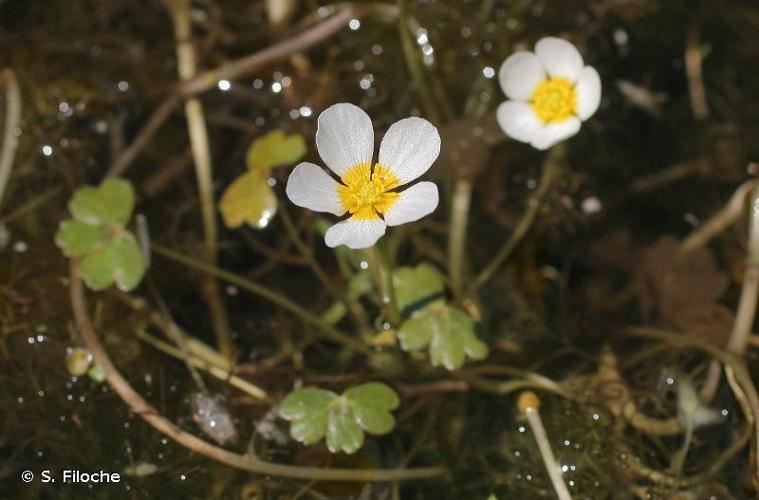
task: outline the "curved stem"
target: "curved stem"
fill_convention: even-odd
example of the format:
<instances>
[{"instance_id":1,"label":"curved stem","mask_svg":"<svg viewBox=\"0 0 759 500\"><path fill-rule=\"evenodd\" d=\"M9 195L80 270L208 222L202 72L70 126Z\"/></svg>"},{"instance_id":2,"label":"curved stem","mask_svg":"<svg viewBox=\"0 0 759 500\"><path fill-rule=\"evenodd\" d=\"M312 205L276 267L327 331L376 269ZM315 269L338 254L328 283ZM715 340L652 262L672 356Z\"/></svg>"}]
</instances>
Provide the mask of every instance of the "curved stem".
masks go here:
<instances>
[{"instance_id":1,"label":"curved stem","mask_svg":"<svg viewBox=\"0 0 759 500\"><path fill-rule=\"evenodd\" d=\"M372 351L365 344L328 325L317 316L286 297L275 292L259 284L200 260L189 257L159 245L154 244L150 247L156 253L172 260L238 286L275 304L299 316L303 321L312 325L321 330L327 338L351 348L359 352L367 354Z\"/></svg>"},{"instance_id":2,"label":"curved stem","mask_svg":"<svg viewBox=\"0 0 759 500\"><path fill-rule=\"evenodd\" d=\"M5 112L6 116L3 132L2 150L0 150L0 206L2 206L2 200L12 169L18 142L16 131L20 120L21 112L21 95L14 71L10 69L4 69L0 75L0 82L4 81L6 86L6 96L7 104Z\"/></svg>"},{"instance_id":3,"label":"curved stem","mask_svg":"<svg viewBox=\"0 0 759 500\"><path fill-rule=\"evenodd\" d=\"M328 469L316 467L303 467L267 462L254 457L231 452L207 442L183 430L160 414L156 409L136 392L116 368L101 344L88 315L83 285L77 273L76 263L72 260L70 268L70 298L76 324L86 346L92 353L95 360L107 374L107 380L114 391L129 407L135 413L160 432L169 437L185 448L232 467L260 474L310 480L371 482L369 481L395 481L432 478L444 475L447 471L441 467L385 469Z\"/></svg>"},{"instance_id":4,"label":"curved stem","mask_svg":"<svg viewBox=\"0 0 759 500\"><path fill-rule=\"evenodd\" d=\"M387 252L381 252L378 248L378 244L366 249L365 254L369 265L369 269L371 273L378 291L383 309L389 322L395 326L399 325L401 318L395 297L395 293L392 278L392 269L387 256Z\"/></svg>"}]
</instances>

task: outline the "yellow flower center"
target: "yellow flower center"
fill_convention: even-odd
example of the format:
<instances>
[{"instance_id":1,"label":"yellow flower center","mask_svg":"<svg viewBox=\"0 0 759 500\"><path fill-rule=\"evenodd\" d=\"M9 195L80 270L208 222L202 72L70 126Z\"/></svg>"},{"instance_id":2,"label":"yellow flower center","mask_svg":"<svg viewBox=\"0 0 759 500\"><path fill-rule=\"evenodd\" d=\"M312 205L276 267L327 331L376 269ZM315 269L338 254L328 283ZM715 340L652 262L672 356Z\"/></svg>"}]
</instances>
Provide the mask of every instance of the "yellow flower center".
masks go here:
<instances>
[{"instance_id":1,"label":"yellow flower center","mask_svg":"<svg viewBox=\"0 0 759 500\"><path fill-rule=\"evenodd\" d=\"M545 80L539 84L533 93L531 101L533 110L545 124L558 123L562 122L575 115L577 106L577 93L573 83L567 79L559 77L553 77Z\"/></svg>"},{"instance_id":2,"label":"yellow flower center","mask_svg":"<svg viewBox=\"0 0 759 500\"><path fill-rule=\"evenodd\" d=\"M369 220L376 219L385 214L395 202L399 196L397 192L391 192L392 189L399 187L400 183L397 177L386 167L376 163L373 172L370 163L362 163L353 167L344 174L341 179L343 184L338 186L338 194L344 208L355 218L361 220Z\"/></svg>"}]
</instances>

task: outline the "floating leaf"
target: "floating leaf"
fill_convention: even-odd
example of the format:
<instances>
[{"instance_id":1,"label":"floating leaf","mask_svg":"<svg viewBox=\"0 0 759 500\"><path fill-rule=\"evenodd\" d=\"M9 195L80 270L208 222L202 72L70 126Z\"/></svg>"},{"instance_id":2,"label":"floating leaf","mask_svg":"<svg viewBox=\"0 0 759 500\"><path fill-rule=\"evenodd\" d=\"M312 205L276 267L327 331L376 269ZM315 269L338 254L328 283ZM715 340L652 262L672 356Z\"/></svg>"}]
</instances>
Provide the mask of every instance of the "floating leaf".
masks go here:
<instances>
[{"instance_id":1,"label":"floating leaf","mask_svg":"<svg viewBox=\"0 0 759 500\"><path fill-rule=\"evenodd\" d=\"M393 273L393 282L397 304L400 309L405 312L412 309L417 309L437 300L442 299L445 288L443 275L433 266L427 263L423 263L413 267L403 267L396 269Z\"/></svg>"},{"instance_id":2,"label":"floating leaf","mask_svg":"<svg viewBox=\"0 0 759 500\"><path fill-rule=\"evenodd\" d=\"M69 209L75 219L88 224L97 225L124 225L128 220L134 207L134 192L130 183L124 179L116 178L108 178L98 187L89 187L79 188L69 204Z\"/></svg>"},{"instance_id":3,"label":"floating leaf","mask_svg":"<svg viewBox=\"0 0 759 500\"><path fill-rule=\"evenodd\" d=\"M75 220L70 219L62 222L55 237L55 242L57 246L61 248L64 254L68 257L79 257L92 250L106 238L106 231L102 226L92 225Z\"/></svg>"},{"instance_id":4,"label":"floating leaf","mask_svg":"<svg viewBox=\"0 0 759 500\"><path fill-rule=\"evenodd\" d=\"M277 208L277 199L267 182L267 178L256 172L247 172L235 180L227 189L222 196L219 205L226 227L235 228L245 223L255 228L260 229L266 227L271 219L275 215Z\"/></svg>"},{"instance_id":5,"label":"floating leaf","mask_svg":"<svg viewBox=\"0 0 759 500\"><path fill-rule=\"evenodd\" d=\"M306 152L306 144L304 138L299 134L286 135L284 131L277 129L266 134L253 142L249 148L246 155L246 165L249 170L257 172L264 171L267 177L272 167L279 165L294 163L304 156Z\"/></svg>"},{"instance_id":6,"label":"floating leaf","mask_svg":"<svg viewBox=\"0 0 759 500\"><path fill-rule=\"evenodd\" d=\"M364 442L364 431L377 435L388 433L395 427L395 420L390 412L398 407L400 402L396 393L384 384L374 382L360 385L349 389L341 396L331 391L315 388L308 388L295 391L286 396L280 405L279 413L282 418L291 422L290 434L296 440L306 445L315 444L326 436L327 447L333 454L340 451L350 454L358 450Z\"/></svg>"},{"instance_id":7,"label":"floating leaf","mask_svg":"<svg viewBox=\"0 0 759 500\"><path fill-rule=\"evenodd\" d=\"M95 290L102 290L114 283L121 291L130 291L138 285L144 273L145 267L141 250L134 236L128 232L122 232L109 240L83 257L79 265L79 273L89 287Z\"/></svg>"},{"instance_id":8,"label":"floating leaf","mask_svg":"<svg viewBox=\"0 0 759 500\"><path fill-rule=\"evenodd\" d=\"M463 310L444 304L436 303L418 311L409 319L402 323L396 334L404 351L416 351L429 346L430 360L433 366L441 365L450 370L454 370L462 366L467 357L477 360L486 358L488 351L487 345L476 336L474 322Z\"/></svg>"}]
</instances>

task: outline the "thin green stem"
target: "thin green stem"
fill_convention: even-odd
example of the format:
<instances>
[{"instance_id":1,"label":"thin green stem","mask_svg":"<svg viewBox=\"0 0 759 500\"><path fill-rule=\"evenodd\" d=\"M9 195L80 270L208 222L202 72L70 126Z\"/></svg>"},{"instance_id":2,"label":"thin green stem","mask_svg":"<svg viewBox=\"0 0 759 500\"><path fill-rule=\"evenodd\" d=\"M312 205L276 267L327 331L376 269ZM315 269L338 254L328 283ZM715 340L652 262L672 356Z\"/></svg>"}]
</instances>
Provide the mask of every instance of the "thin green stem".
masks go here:
<instances>
[{"instance_id":1,"label":"thin green stem","mask_svg":"<svg viewBox=\"0 0 759 500\"><path fill-rule=\"evenodd\" d=\"M470 287L469 294L473 294L500 269L523 240L542 208L544 200L554 183L560 176L562 168L564 151L563 147L560 145L553 148L545 160L537 189L528 201L526 209L509 238L486 266L473 281Z\"/></svg>"},{"instance_id":2,"label":"thin green stem","mask_svg":"<svg viewBox=\"0 0 759 500\"><path fill-rule=\"evenodd\" d=\"M378 249L378 244L366 249L365 254L372 277L375 283L386 318L392 324L396 326L400 323L401 317L395 297L394 289L392 281L392 269L386 254Z\"/></svg>"},{"instance_id":3,"label":"thin green stem","mask_svg":"<svg viewBox=\"0 0 759 500\"><path fill-rule=\"evenodd\" d=\"M345 293L339 290L328 278L325 271L314 257L313 253L306 245L303 241L289 213L285 207L280 207L280 216L287 233L297 248L303 256L314 274L331 295L337 300L347 306L348 310L351 314L358 328L364 330L369 330L370 328L366 313L364 309L358 301L352 299Z\"/></svg>"},{"instance_id":4,"label":"thin green stem","mask_svg":"<svg viewBox=\"0 0 759 500\"><path fill-rule=\"evenodd\" d=\"M319 317L284 296L269 289L264 286L208 263L182 254L162 246L153 244L151 248L157 254L207 274L235 285L267 300L295 314L305 322L314 326L323 332L326 338L344 345L359 352L367 354L371 351L366 345L327 324Z\"/></svg>"},{"instance_id":5,"label":"thin green stem","mask_svg":"<svg viewBox=\"0 0 759 500\"><path fill-rule=\"evenodd\" d=\"M448 270L451 282L451 287L456 298L461 299L464 283L467 231L468 217L472 192L472 183L470 178L460 178L455 182L451 209L451 218L448 245Z\"/></svg>"},{"instance_id":6,"label":"thin green stem","mask_svg":"<svg viewBox=\"0 0 759 500\"><path fill-rule=\"evenodd\" d=\"M2 204L3 196L9 180L13 165L18 142L17 133L16 133L21 114L21 95L14 71L8 68L4 70L0 74L0 82L4 81L6 88L6 101L7 101L3 134L2 150L0 150L0 207Z\"/></svg>"}]
</instances>

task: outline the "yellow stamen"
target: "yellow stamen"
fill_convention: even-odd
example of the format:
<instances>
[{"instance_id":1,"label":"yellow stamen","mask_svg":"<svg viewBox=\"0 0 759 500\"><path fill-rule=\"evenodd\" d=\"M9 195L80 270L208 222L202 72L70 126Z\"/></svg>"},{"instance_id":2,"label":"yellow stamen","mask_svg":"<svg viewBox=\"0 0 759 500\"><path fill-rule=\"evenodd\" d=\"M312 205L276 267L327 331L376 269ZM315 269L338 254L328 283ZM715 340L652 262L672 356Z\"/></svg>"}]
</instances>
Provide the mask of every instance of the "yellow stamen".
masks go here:
<instances>
[{"instance_id":1,"label":"yellow stamen","mask_svg":"<svg viewBox=\"0 0 759 500\"><path fill-rule=\"evenodd\" d=\"M533 93L531 101L533 110L545 124L558 123L562 122L575 115L577 107L577 93L573 83L567 79L559 77L553 77L545 80L538 85Z\"/></svg>"},{"instance_id":2,"label":"yellow stamen","mask_svg":"<svg viewBox=\"0 0 759 500\"><path fill-rule=\"evenodd\" d=\"M370 163L362 163L353 167L344 174L341 179L344 185L339 185L338 190L339 197L345 209L355 218L361 220L370 220L379 218L379 214L384 215L396 201L399 195L395 192L389 191L400 186L398 178L386 167L379 164L375 164L373 173Z\"/></svg>"}]
</instances>

